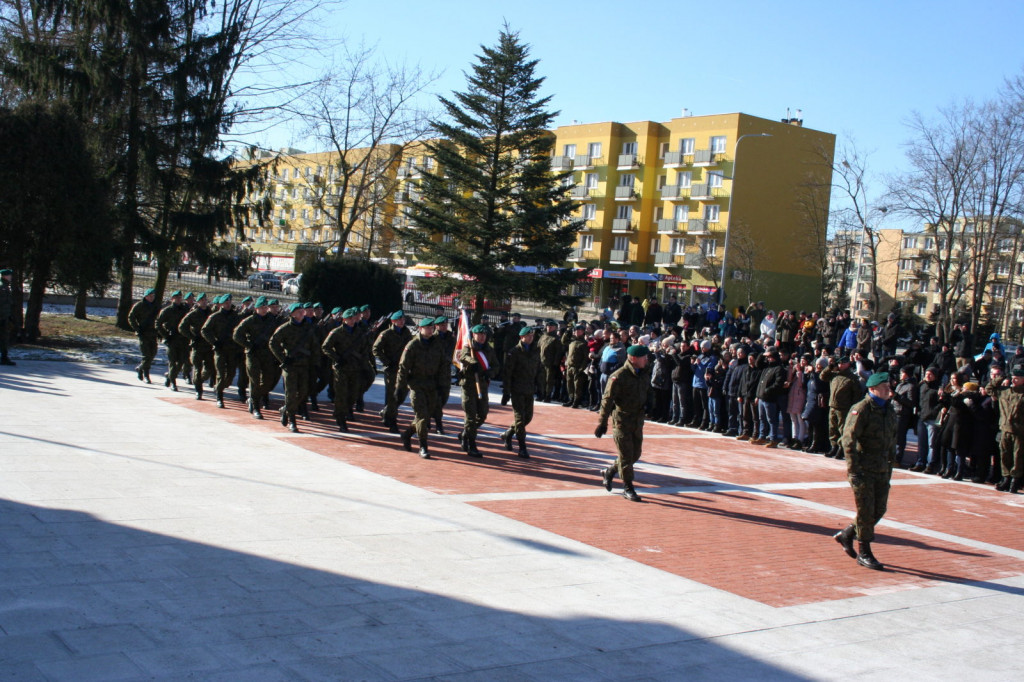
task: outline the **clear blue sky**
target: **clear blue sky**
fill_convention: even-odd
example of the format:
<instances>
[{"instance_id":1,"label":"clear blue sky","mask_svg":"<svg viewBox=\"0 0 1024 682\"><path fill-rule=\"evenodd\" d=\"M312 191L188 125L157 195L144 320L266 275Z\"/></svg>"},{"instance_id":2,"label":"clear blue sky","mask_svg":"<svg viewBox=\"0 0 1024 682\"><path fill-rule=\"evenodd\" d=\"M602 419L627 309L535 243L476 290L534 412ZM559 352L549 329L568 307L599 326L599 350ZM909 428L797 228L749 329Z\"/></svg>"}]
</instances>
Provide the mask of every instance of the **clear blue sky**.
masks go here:
<instances>
[{"instance_id":1,"label":"clear blue sky","mask_svg":"<svg viewBox=\"0 0 1024 682\"><path fill-rule=\"evenodd\" d=\"M994 96L1005 78L1024 71L1024 3L1020 0L982 0L972 3L948 0L791 0L780 2L757 0L675 0L567 2L563 0L498 2L483 0L351 0L333 12L324 27L332 36L376 44L381 56L445 71L435 89L443 93L465 88L464 73L482 44L493 45L505 20L531 46L555 108L561 112L556 124L605 121L668 120L687 108L695 115L740 111L765 118L781 119L788 109L802 109L806 126L854 139L862 150L872 152L869 165L878 174L897 172L905 167L903 144L910 136L903 122L914 109L930 116L938 107L963 98L981 100ZM266 141L275 146L290 144L309 149L310 143L278 130Z\"/></svg>"}]
</instances>

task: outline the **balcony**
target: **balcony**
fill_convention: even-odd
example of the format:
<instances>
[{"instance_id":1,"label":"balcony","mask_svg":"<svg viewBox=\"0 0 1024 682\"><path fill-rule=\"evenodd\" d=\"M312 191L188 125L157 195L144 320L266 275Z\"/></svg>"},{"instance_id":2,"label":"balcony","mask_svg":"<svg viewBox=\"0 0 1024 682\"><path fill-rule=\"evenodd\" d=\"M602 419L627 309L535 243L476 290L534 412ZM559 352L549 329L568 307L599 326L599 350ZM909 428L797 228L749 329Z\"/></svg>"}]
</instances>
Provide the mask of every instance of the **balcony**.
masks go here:
<instances>
[{"instance_id":1,"label":"balcony","mask_svg":"<svg viewBox=\"0 0 1024 682\"><path fill-rule=\"evenodd\" d=\"M695 150L694 154L693 165L696 166L710 166L715 165L715 154L709 149L703 149L701 150Z\"/></svg>"},{"instance_id":2,"label":"balcony","mask_svg":"<svg viewBox=\"0 0 1024 682\"><path fill-rule=\"evenodd\" d=\"M553 156L551 159L551 167L553 171L568 171L573 169L573 158L566 156Z\"/></svg>"},{"instance_id":3,"label":"balcony","mask_svg":"<svg viewBox=\"0 0 1024 682\"><path fill-rule=\"evenodd\" d=\"M711 200L725 196L724 188L713 186L707 183L697 183L692 185L690 194L690 198L697 200Z\"/></svg>"},{"instance_id":4,"label":"balcony","mask_svg":"<svg viewBox=\"0 0 1024 682\"><path fill-rule=\"evenodd\" d=\"M682 229L677 221L672 218L667 219L660 219L656 221L657 225L657 232L660 234L670 234L683 231Z\"/></svg>"},{"instance_id":5,"label":"balcony","mask_svg":"<svg viewBox=\"0 0 1024 682\"><path fill-rule=\"evenodd\" d=\"M618 156L617 167L618 170L626 170L639 168L640 164L638 159L638 155L634 154L621 154Z\"/></svg>"},{"instance_id":6,"label":"balcony","mask_svg":"<svg viewBox=\"0 0 1024 682\"><path fill-rule=\"evenodd\" d=\"M685 155L681 152L667 152L664 157L663 164L665 168L677 168L686 165Z\"/></svg>"},{"instance_id":7,"label":"balcony","mask_svg":"<svg viewBox=\"0 0 1024 682\"><path fill-rule=\"evenodd\" d=\"M654 256L655 265L662 267L673 267L684 262L684 254L662 253L656 253Z\"/></svg>"},{"instance_id":8,"label":"balcony","mask_svg":"<svg viewBox=\"0 0 1024 682\"><path fill-rule=\"evenodd\" d=\"M595 220L585 220L581 229L582 230L594 230L600 228L600 224Z\"/></svg>"},{"instance_id":9,"label":"balcony","mask_svg":"<svg viewBox=\"0 0 1024 682\"><path fill-rule=\"evenodd\" d=\"M635 190L635 186L617 186L615 189L615 201L629 201L639 199L639 195Z\"/></svg>"},{"instance_id":10,"label":"balcony","mask_svg":"<svg viewBox=\"0 0 1024 682\"><path fill-rule=\"evenodd\" d=\"M633 230L634 226L631 219L621 219L617 218L612 220L612 233L627 233Z\"/></svg>"},{"instance_id":11,"label":"balcony","mask_svg":"<svg viewBox=\"0 0 1024 682\"><path fill-rule=\"evenodd\" d=\"M708 221L705 219L693 219L688 221L686 230L689 235L704 235L709 233Z\"/></svg>"},{"instance_id":12,"label":"balcony","mask_svg":"<svg viewBox=\"0 0 1024 682\"><path fill-rule=\"evenodd\" d=\"M629 250L613 250L610 251L609 260L610 263L619 264L624 264L629 262Z\"/></svg>"},{"instance_id":13,"label":"balcony","mask_svg":"<svg viewBox=\"0 0 1024 682\"><path fill-rule=\"evenodd\" d=\"M598 186L585 187L575 186L570 193L570 198L579 201L584 201L602 197L604 193L602 189Z\"/></svg>"},{"instance_id":14,"label":"balcony","mask_svg":"<svg viewBox=\"0 0 1024 682\"><path fill-rule=\"evenodd\" d=\"M574 170L585 170L595 168L596 161L600 159L600 157L593 157L589 155L576 155L573 161Z\"/></svg>"},{"instance_id":15,"label":"balcony","mask_svg":"<svg viewBox=\"0 0 1024 682\"><path fill-rule=\"evenodd\" d=\"M683 201L689 200L690 196L690 187L682 187L675 185L666 185L660 188L662 200Z\"/></svg>"},{"instance_id":16,"label":"balcony","mask_svg":"<svg viewBox=\"0 0 1024 682\"><path fill-rule=\"evenodd\" d=\"M708 258L703 253L697 252L695 253L686 253L683 257L683 261L682 263L685 268L694 269L703 267L709 263Z\"/></svg>"},{"instance_id":17,"label":"balcony","mask_svg":"<svg viewBox=\"0 0 1024 682\"><path fill-rule=\"evenodd\" d=\"M588 252L581 247L577 247L572 249L572 250L567 258L568 261L579 261L586 260L587 256L585 254Z\"/></svg>"}]
</instances>

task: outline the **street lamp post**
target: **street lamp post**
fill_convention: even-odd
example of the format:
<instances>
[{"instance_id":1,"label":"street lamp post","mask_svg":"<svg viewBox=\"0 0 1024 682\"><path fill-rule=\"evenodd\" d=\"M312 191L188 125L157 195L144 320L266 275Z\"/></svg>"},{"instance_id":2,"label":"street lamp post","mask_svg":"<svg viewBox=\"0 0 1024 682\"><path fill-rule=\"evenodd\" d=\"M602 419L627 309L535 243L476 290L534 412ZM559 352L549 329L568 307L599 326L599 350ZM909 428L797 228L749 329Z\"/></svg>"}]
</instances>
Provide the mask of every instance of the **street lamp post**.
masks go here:
<instances>
[{"instance_id":1,"label":"street lamp post","mask_svg":"<svg viewBox=\"0 0 1024 682\"><path fill-rule=\"evenodd\" d=\"M723 248L719 293L719 304L724 304L725 296L726 271L729 236L733 216L732 211L733 200L735 193L735 180L737 176L738 162L738 150L740 143L744 138L753 137L772 137L772 135L767 133L751 133L742 135L737 138L734 148L734 159L732 173L732 183L727 210L728 216L728 220L726 226Z\"/></svg>"}]
</instances>

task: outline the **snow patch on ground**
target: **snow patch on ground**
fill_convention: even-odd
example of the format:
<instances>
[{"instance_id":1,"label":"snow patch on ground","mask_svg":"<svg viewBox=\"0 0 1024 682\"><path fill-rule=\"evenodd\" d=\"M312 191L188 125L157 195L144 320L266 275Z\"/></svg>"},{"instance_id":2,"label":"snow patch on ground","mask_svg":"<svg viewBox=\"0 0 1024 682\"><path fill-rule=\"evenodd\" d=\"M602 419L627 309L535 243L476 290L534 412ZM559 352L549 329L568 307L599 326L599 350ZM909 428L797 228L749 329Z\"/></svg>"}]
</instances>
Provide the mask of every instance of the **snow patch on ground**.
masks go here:
<instances>
[{"instance_id":1,"label":"snow patch on ground","mask_svg":"<svg viewBox=\"0 0 1024 682\"><path fill-rule=\"evenodd\" d=\"M90 347L60 348L49 348L18 346L11 346L10 356L13 361L26 360L64 361L114 365L137 365L141 360L138 342L132 339L113 337L97 337L63 336L74 345ZM45 314L62 315L72 315L75 307L71 305L44 304L42 310ZM116 309L88 307L85 314L90 317L111 317L116 315ZM167 365L165 347L160 343L157 357L154 361L154 367Z\"/></svg>"}]
</instances>

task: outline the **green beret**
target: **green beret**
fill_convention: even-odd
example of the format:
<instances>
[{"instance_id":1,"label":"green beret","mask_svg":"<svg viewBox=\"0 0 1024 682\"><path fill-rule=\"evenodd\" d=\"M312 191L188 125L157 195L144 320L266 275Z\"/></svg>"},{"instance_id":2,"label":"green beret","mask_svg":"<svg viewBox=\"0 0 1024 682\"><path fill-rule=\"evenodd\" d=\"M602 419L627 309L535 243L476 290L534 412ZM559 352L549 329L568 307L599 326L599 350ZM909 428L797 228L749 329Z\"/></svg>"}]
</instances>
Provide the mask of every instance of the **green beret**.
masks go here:
<instances>
[{"instance_id":1,"label":"green beret","mask_svg":"<svg viewBox=\"0 0 1024 682\"><path fill-rule=\"evenodd\" d=\"M178 297L183 295L183 292L180 290L176 290L170 294L170 298Z\"/></svg>"},{"instance_id":2,"label":"green beret","mask_svg":"<svg viewBox=\"0 0 1024 682\"><path fill-rule=\"evenodd\" d=\"M356 308L348 308L342 312L342 317L347 319L357 316L358 312Z\"/></svg>"},{"instance_id":3,"label":"green beret","mask_svg":"<svg viewBox=\"0 0 1024 682\"><path fill-rule=\"evenodd\" d=\"M312 306L314 309L319 308L323 309L324 306L319 302L315 302Z\"/></svg>"},{"instance_id":4,"label":"green beret","mask_svg":"<svg viewBox=\"0 0 1024 682\"><path fill-rule=\"evenodd\" d=\"M368 304L364 304L364 305L359 306L358 311L361 312L365 312L370 310L370 306Z\"/></svg>"},{"instance_id":5,"label":"green beret","mask_svg":"<svg viewBox=\"0 0 1024 682\"><path fill-rule=\"evenodd\" d=\"M204 291L196 296L196 300L197 302L202 300L207 299L207 295Z\"/></svg>"},{"instance_id":6,"label":"green beret","mask_svg":"<svg viewBox=\"0 0 1024 682\"><path fill-rule=\"evenodd\" d=\"M1012 372L1012 377L1024 377L1024 366L1016 365Z\"/></svg>"},{"instance_id":7,"label":"green beret","mask_svg":"<svg viewBox=\"0 0 1024 682\"><path fill-rule=\"evenodd\" d=\"M448 324L449 320L447 317L442 315L435 318L433 323L436 325Z\"/></svg>"},{"instance_id":8,"label":"green beret","mask_svg":"<svg viewBox=\"0 0 1024 682\"><path fill-rule=\"evenodd\" d=\"M211 299L211 303L214 304L219 304L221 301L221 295L218 295Z\"/></svg>"},{"instance_id":9,"label":"green beret","mask_svg":"<svg viewBox=\"0 0 1024 682\"><path fill-rule=\"evenodd\" d=\"M294 312L303 308L303 304L298 302L294 302L288 306L287 311L289 314Z\"/></svg>"},{"instance_id":10,"label":"green beret","mask_svg":"<svg viewBox=\"0 0 1024 682\"><path fill-rule=\"evenodd\" d=\"M879 372L871 375L867 380L866 384L868 388L872 388L884 383L888 382L890 378L888 372Z\"/></svg>"},{"instance_id":11,"label":"green beret","mask_svg":"<svg viewBox=\"0 0 1024 682\"><path fill-rule=\"evenodd\" d=\"M265 296L260 296L255 299L254 306L257 307L263 307L269 305L268 300Z\"/></svg>"},{"instance_id":12,"label":"green beret","mask_svg":"<svg viewBox=\"0 0 1024 682\"><path fill-rule=\"evenodd\" d=\"M535 332L534 328L528 326L522 328L519 332L519 336L522 337Z\"/></svg>"},{"instance_id":13,"label":"green beret","mask_svg":"<svg viewBox=\"0 0 1024 682\"><path fill-rule=\"evenodd\" d=\"M629 347L627 351L627 355L637 357L644 357L649 355L650 351L648 347L640 344L636 344Z\"/></svg>"},{"instance_id":14,"label":"green beret","mask_svg":"<svg viewBox=\"0 0 1024 682\"><path fill-rule=\"evenodd\" d=\"M0 270L0 276L9 275L13 275L13 270L7 268L3 268L5 269Z\"/></svg>"},{"instance_id":15,"label":"green beret","mask_svg":"<svg viewBox=\"0 0 1024 682\"><path fill-rule=\"evenodd\" d=\"M253 301L253 297L251 296L246 296L246 297L242 299L241 303L243 304L248 303Z\"/></svg>"},{"instance_id":16,"label":"green beret","mask_svg":"<svg viewBox=\"0 0 1024 682\"><path fill-rule=\"evenodd\" d=\"M487 333L490 331L488 326L481 324L479 324L471 328L471 333L475 334L478 333Z\"/></svg>"},{"instance_id":17,"label":"green beret","mask_svg":"<svg viewBox=\"0 0 1024 682\"><path fill-rule=\"evenodd\" d=\"M232 296L229 292L221 296L221 301L222 303L226 303L232 301Z\"/></svg>"},{"instance_id":18,"label":"green beret","mask_svg":"<svg viewBox=\"0 0 1024 682\"><path fill-rule=\"evenodd\" d=\"M146 289L143 295L143 297L145 297L156 293L156 289L151 287Z\"/></svg>"},{"instance_id":19,"label":"green beret","mask_svg":"<svg viewBox=\"0 0 1024 682\"><path fill-rule=\"evenodd\" d=\"M547 326L557 326L557 322L551 319L550 319L545 322L546 327Z\"/></svg>"},{"instance_id":20,"label":"green beret","mask_svg":"<svg viewBox=\"0 0 1024 682\"><path fill-rule=\"evenodd\" d=\"M404 318L405 316L405 312L401 310L394 313L390 316L391 321L396 321Z\"/></svg>"},{"instance_id":21,"label":"green beret","mask_svg":"<svg viewBox=\"0 0 1024 682\"><path fill-rule=\"evenodd\" d=\"M275 298L273 298L268 300L268 305L272 306L275 305L279 305L279 300Z\"/></svg>"},{"instance_id":22,"label":"green beret","mask_svg":"<svg viewBox=\"0 0 1024 682\"><path fill-rule=\"evenodd\" d=\"M187 300L191 298L195 298L195 294L192 291L188 292L184 295L184 299Z\"/></svg>"},{"instance_id":23,"label":"green beret","mask_svg":"<svg viewBox=\"0 0 1024 682\"><path fill-rule=\"evenodd\" d=\"M312 302L307 302L301 306L305 309L313 309L314 306Z\"/></svg>"},{"instance_id":24,"label":"green beret","mask_svg":"<svg viewBox=\"0 0 1024 682\"><path fill-rule=\"evenodd\" d=\"M336 307L331 310L331 315L336 315L342 312L342 308L340 307Z\"/></svg>"}]
</instances>

